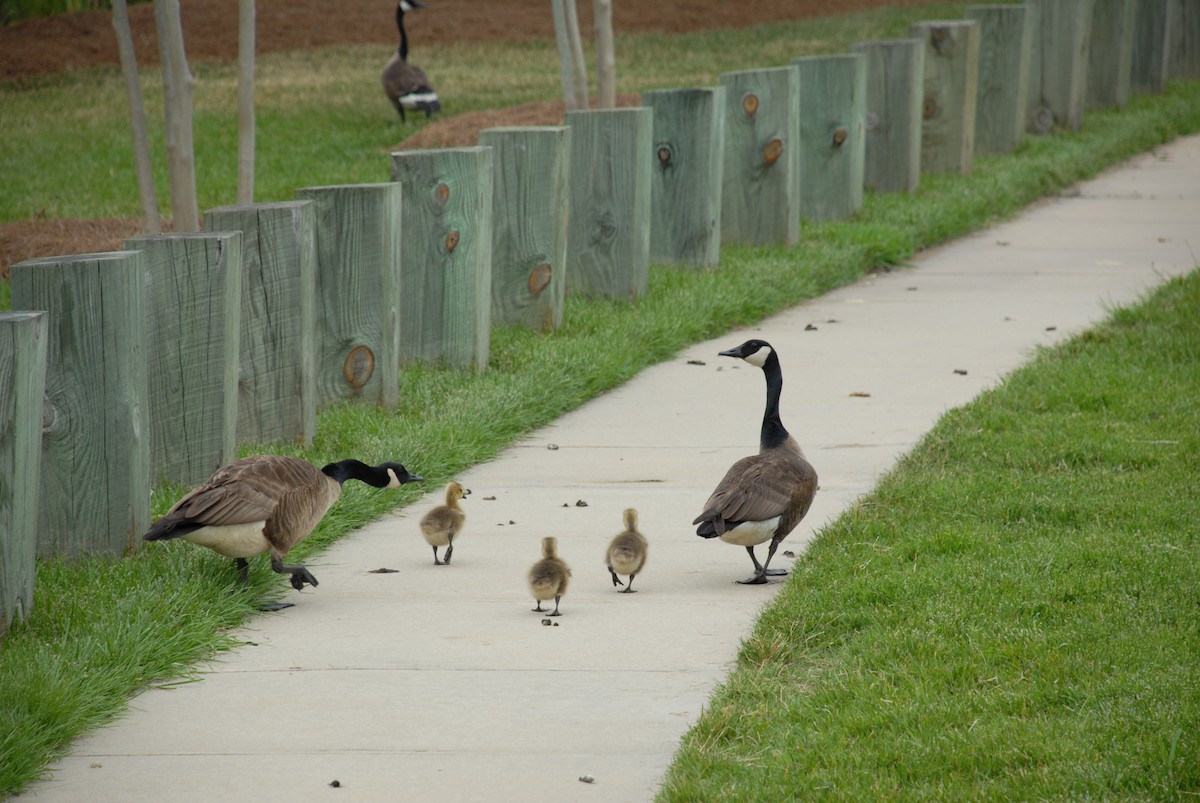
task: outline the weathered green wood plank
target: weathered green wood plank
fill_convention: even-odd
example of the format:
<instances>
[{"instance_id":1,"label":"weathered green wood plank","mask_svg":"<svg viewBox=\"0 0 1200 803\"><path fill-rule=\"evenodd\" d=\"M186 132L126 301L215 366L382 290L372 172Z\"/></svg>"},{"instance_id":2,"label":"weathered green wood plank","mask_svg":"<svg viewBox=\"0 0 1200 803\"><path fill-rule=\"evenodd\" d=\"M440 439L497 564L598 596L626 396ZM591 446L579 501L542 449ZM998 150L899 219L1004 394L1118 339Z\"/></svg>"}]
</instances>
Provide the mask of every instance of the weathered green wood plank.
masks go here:
<instances>
[{"instance_id":1,"label":"weathered green wood plank","mask_svg":"<svg viewBox=\"0 0 1200 803\"><path fill-rule=\"evenodd\" d=\"M803 57L791 60L799 75L799 143L800 173L799 194L800 214L803 219L834 220L850 217L862 207L865 151L866 89L866 59L858 53L836 55Z\"/></svg>"},{"instance_id":2,"label":"weathered green wood plank","mask_svg":"<svg viewBox=\"0 0 1200 803\"><path fill-rule=\"evenodd\" d=\"M1157 94L1162 92L1169 77L1170 44L1173 40L1178 6L1175 0L1138 0L1135 9L1134 38L1131 71L1131 92Z\"/></svg>"},{"instance_id":3,"label":"weathered green wood plank","mask_svg":"<svg viewBox=\"0 0 1200 803\"><path fill-rule=\"evenodd\" d=\"M1022 142L1025 136L1033 40L1036 24L1036 11L1025 5L996 5L969 6L965 12L966 18L978 22L980 26L980 59L975 130L975 152L981 154L1010 152Z\"/></svg>"},{"instance_id":4,"label":"weathered green wood plank","mask_svg":"<svg viewBox=\"0 0 1200 803\"><path fill-rule=\"evenodd\" d=\"M925 42L922 144L922 171L932 173L970 173L973 162L978 85L980 40L979 25L975 20L958 21L928 21L912 24L910 33Z\"/></svg>"},{"instance_id":5,"label":"weathered green wood plank","mask_svg":"<svg viewBox=\"0 0 1200 803\"><path fill-rule=\"evenodd\" d=\"M903 39L856 43L852 50L863 54L867 67L866 113L865 122L864 186L877 192L915 192L919 184L925 47L921 39Z\"/></svg>"},{"instance_id":6,"label":"weathered green wood plank","mask_svg":"<svg viewBox=\"0 0 1200 803\"><path fill-rule=\"evenodd\" d=\"M27 618L33 609L38 530L38 512L41 465L41 434L47 351L47 316L41 312L2 312L0 316L0 639L15 621Z\"/></svg>"},{"instance_id":7,"label":"weathered green wood plank","mask_svg":"<svg viewBox=\"0 0 1200 803\"><path fill-rule=\"evenodd\" d=\"M653 90L642 93L642 104L653 111L653 145L651 201L651 259L657 262L702 267L713 267L719 262L721 197L723 172L725 112L724 87Z\"/></svg>"},{"instance_id":8,"label":"weathered green wood plank","mask_svg":"<svg viewBox=\"0 0 1200 803\"><path fill-rule=\"evenodd\" d=\"M568 245L567 292L631 300L643 295L647 287L650 249L653 112L646 107L571 111L566 114L566 124L572 127Z\"/></svg>"},{"instance_id":9,"label":"weathered green wood plank","mask_svg":"<svg viewBox=\"0 0 1200 803\"><path fill-rule=\"evenodd\" d=\"M1038 11L1031 63L1029 131L1040 134L1047 134L1057 125L1077 132L1082 124L1085 101L1094 0L1027 0Z\"/></svg>"},{"instance_id":10,"label":"weathered green wood plank","mask_svg":"<svg viewBox=\"0 0 1200 803\"><path fill-rule=\"evenodd\" d=\"M799 75L792 66L722 73L719 84L725 88L725 154L723 162L721 229L722 242L759 243L794 243L799 240L800 224L798 189L801 183L799 148Z\"/></svg>"},{"instance_id":11,"label":"weathered green wood plank","mask_svg":"<svg viewBox=\"0 0 1200 803\"><path fill-rule=\"evenodd\" d=\"M106 253L33 259L12 267L11 287L13 308L47 311L47 364L43 426L38 549L41 556L75 557L87 551L121 555L134 551L150 522L150 495L147 363L145 349L145 268L141 252L119 251Z\"/></svg>"},{"instance_id":12,"label":"weathered green wood plank","mask_svg":"<svg viewBox=\"0 0 1200 803\"><path fill-rule=\"evenodd\" d=\"M1086 82L1085 108L1124 107L1130 97L1135 24L1136 0L1094 0L1094 5Z\"/></svg>"},{"instance_id":13,"label":"weathered green wood plank","mask_svg":"<svg viewBox=\"0 0 1200 803\"><path fill-rule=\"evenodd\" d=\"M1170 31L1172 38L1168 47L1170 59L1168 67L1168 77L1172 79L1179 78L1195 79L1200 77L1200 0L1172 0L1173 6Z\"/></svg>"},{"instance_id":14,"label":"weathered green wood plank","mask_svg":"<svg viewBox=\"0 0 1200 803\"><path fill-rule=\"evenodd\" d=\"M150 474L152 483L169 482L190 487L204 480L217 468L237 458L236 450L242 259L242 232L214 233L178 233L127 238L124 248L143 252L145 262L150 446Z\"/></svg>"},{"instance_id":15,"label":"weathered green wood plank","mask_svg":"<svg viewBox=\"0 0 1200 803\"><path fill-rule=\"evenodd\" d=\"M398 292L400 309L400 364L417 361L446 364L452 367L486 369L490 349L492 216L494 179L491 148L462 148L392 152L392 179L403 184L403 221L401 275Z\"/></svg>"},{"instance_id":16,"label":"weathered green wood plank","mask_svg":"<svg viewBox=\"0 0 1200 803\"><path fill-rule=\"evenodd\" d=\"M304 188L297 191L297 199L313 202L316 250L316 385L318 406L342 400L355 400L390 408L398 403L399 286L402 232L402 186L393 182Z\"/></svg>"},{"instance_id":17,"label":"weathered green wood plank","mask_svg":"<svg viewBox=\"0 0 1200 803\"><path fill-rule=\"evenodd\" d=\"M502 127L485 129L479 133L479 145L493 149L494 182L491 317L493 325L518 324L537 331L552 331L561 326L566 283L571 128L564 126Z\"/></svg>"},{"instance_id":18,"label":"weathered green wood plank","mask_svg":"<svg viewBox=\"0 0 1200 803\"><path fill-rule=\"evenodd\" d=\"M312 203L295 201L218 207L204 213L205 226L208 231L243 231L242 298L240 329L239 392L237 436L239 443L282 441L311 443L316 427L315 370L315 242Z\"/></svg>"}]
</instances>

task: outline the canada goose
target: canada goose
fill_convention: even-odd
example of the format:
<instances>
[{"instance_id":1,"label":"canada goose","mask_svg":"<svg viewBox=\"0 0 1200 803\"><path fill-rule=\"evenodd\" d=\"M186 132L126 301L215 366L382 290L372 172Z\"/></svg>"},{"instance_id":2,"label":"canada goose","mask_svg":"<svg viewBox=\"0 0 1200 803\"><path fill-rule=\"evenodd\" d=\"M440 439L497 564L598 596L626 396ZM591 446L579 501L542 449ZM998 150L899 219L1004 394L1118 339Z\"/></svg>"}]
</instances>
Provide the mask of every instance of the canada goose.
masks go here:
<instances>
[{"instance_id":1,"label":"canada goose","mask_svg":"<svg viewBox=\"0 0 1200 803\"><path fill-rule=\"evenodd\" d=\"M782 373L775 349L763 340L752 339L734 348L719 352L721 356L737 357L763 370L767 386L766 406L762 422L759 453L739 460L733 464L705 504L704 512L694 520L698 535L705 538L718 537L729 543L747 547L756 573L741 584L767 583L767 577L787 574L786 570L767 569L776 549L807 513L817 489L817 474L781 421L779 407L782 385ZM771 541L766 561L760 565L754 551L754 545Z\"/></svg>"},{"instance_id":2,"label":"canada goose","mask_svg":"<svg viewBox=\"0 0 1200 803\"><path fill-rule=\"evenodd\" d=\"M419 525L424 538L433 548L435 565L450 565L453 548L453 541L461 532L465 522L465 514L457 502L468 494L458 482L452 482L447 485L445 493L445 504L437 506L424 515ZM444 561L438 558L438 546L447 546Z\"/></svg>"},{"instance_id":3,"label":"canada goose","mask_svg":"<svg viewBox=\"0 0 1200 803\"><path fill-rule=\"evenodd\" d=\"M633 580L644 566L647 557L648 543L646 539L637 529L637 511L631 508L624 511L624 521L625 531L615 536L607 549L607 566L612 578L613 586L624 585L618 578L618 573L629 575L629 585L619 593L636 593L632 587Z\"/></svg>"},{"instance_id":4,"label":"canada goose","mask_svg":"<svg viewBox=\"0 0 1200 803\"><path fill-rule=\"evenodd\" d=\"M274 572L289 574L292 587L300 591L306 584L315 585L319 583L303 565L284 565L283 559L292 547L310 534L339 497L344 481L353 478L378 488L391 488L423 479L408 472L402 464L389 462L372 467L353 459L328 464L319 470L309 462L294 457L266 455L243 458L221 468L172 507L168 513L153 524L143 537L148 541L182 538L234 559L244 585L248 580L248 558L268 551ZM290 607L290 603L274 603L263 608L273 610Z\"/></svg>"},{"instance_id":5,"label":"canada goose","mask_svg":"<svg viewBox=\"0 0 1200 803\"><path fill-rule=\"evenodd\" d=\"M408 50L408 41L403 19L406 12L425 6L416 0L399 0L396 9L396 20L400 36L400 44L398 50L384 68L380 78L385 92L397 110L402 121L406 122L406 109L419 109L425 111L427 118L440 109L440 102L437 94L430 84L424 72L419 68L407 62Z\"/></svg>"},{"instance_id":6,"label":"canada goose","mask_svg":"<svg viewBox=\"0 0 1200 803\"><path fill-rule=\"evenodd\" d=\"M555 600L556 605L553 612L548 613L549 616L560 616L559 603L567 588L571 572L567 564L557 556L557 538L545 536L542 540L542 559L533 565L528 576L529 585L537 604L533 612L546 613L541 607L541 601Z\"/></svg>"}]
</instances>

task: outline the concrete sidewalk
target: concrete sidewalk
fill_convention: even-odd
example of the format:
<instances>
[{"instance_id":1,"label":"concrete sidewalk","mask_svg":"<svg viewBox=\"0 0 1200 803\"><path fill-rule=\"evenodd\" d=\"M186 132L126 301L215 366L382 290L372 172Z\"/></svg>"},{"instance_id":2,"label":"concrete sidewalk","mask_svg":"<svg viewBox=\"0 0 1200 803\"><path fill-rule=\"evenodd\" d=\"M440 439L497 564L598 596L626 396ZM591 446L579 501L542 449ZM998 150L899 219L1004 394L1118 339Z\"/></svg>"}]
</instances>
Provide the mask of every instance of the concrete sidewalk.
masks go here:
<instances>
[{"instance_id":1,"label":"concrete sidewalk","mask_svg":"<svg viewBox=\"0 0 1200 803\"><path fill-rule=\"evenodd\" d=\"M739 332L695 345L463 475L468 523L449 567L435 566L416 522L443 494L433 487L424 502L356 533L308 564L322 585L285 597L297 607L256 619L242 634L248 644L211 664L202 682L140 694L120 722L79 740L72 754L21 798L42 801L644 801L652 798L684 732L732 665L739 642L778 586L736 586L752 569L744 549L696 537L690 523L730 463L756 450L765 390L761 371L716 353L756 335L776 346L785 376L781 415L821 476L816 505L782 548L800 553L812 533L837 517L930 428L944 411L971 399L1028 358L1032 350L1078 332L1165 278L1189 272L1200 257L1200 138L1192 137L1157 149L1009 222L920 256L915 268L867 279ZM555 626L543 626L523 579L545 535L555 535L574 575ZM616 594L603 563L606 546L627 507L637 507L651 556L634 594Z\"/></svg>"}]
</instances>

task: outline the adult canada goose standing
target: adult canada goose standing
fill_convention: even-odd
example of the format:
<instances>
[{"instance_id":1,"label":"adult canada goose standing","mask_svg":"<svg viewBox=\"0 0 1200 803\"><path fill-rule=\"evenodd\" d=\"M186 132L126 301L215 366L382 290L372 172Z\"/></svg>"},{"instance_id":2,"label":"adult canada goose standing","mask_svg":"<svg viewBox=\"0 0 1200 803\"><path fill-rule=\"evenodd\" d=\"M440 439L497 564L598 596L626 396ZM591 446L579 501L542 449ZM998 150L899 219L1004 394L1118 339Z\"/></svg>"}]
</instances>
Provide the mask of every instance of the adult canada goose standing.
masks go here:
<instances>
[{"instance_id":1,"label":"adult canada goose standing","mask_svg":"<svg viewBox=\"0 0 1200 803\"><path fill-rule=\"evenodd\" d=\"M533 565L527 577L531 591L537 603L534 612L548 613L541 608L541 601L555 600L555 609L548 616L559 616L559 602L566 591L571 572L567 564L557 556L557 538L545 536L542 540L542 559Z\"/></svg>"},{"instance_id":2,"label":"adult canada goose standing","mask_svg":"<svg viewBox=\"0 0 1200 803\"><path fill-rule=\"evenodd\" d=\"M705 504L704 512L694 520L698 535L705 538L719 537L728 543L745 546L754 566L755 574L741 584L767 583L767 577L787 574L786 570L769 570L768 566L779 545L807 513L817 490L817 474L781 421L779 407L782 385L782 373L778 357L773 347L763 340L752 339L734 348L719 352L721 356L737 357L763 370L766 381L766 405L761 427L759 454L741 459L733 464ZM766 561L760 565L753 547L769 540L770 545Z\"/></svg>"},{"instance_id":3,"label":"adult canada goose standing","mask_svg":"<svg viewBox=\"0 0 1200 803\"><path fill-rule=\"evenodd\" d=\"M417 109L425 111L427 118L440 109L440 101L422 69L408 63L408 40L404 24L404 13L425 6L416 0L399 0L396 9L396 21L400 36L399 48L382 71L381 80L385 92L397 110L402 120L406 122L406 109Z\"/></svg>"},{"instance_id":4,"label":"adult canada goose standing","mask_svg":"<svg viewBox=\"0 0 1200 803\"><path fill-rule=\"evenodd\" d=\"M306 584L315 585L319 583L303 565L285 565L282 560L293 546L309 535L340 496L343 482L353 478L378 488L391 488L421 480L398 463L388 462L372 467L352 458L329 464L320 469L303 459L285 456L262 455L241 459L221 468L172 507L168 513L153 524L143 537L148 541L183 539L235 559L243 584L248 581L248 558L268 551L274 572L289 574L292 587L300 591ZM275 603L262 607L271 611L290 607L290 603Z\"/></svg>"},{"instance_id":5,"label":"adult canada goose standing","mask_svg":"<svg viewBox=\"0 0 1200 803\"><path fill-rule=\"evenodd\" d=\"M623 516L625 531L615 536L610 543L606 555L608 569L611 575L613 586L625 585L618 579L618 574L629 575L629 585L620 593L636 593L632 587L633 580L645 565L648 549L647 539L637 529L637 513L634 508L625 509Z\"/></svg>"},{"instance_id":6,"label":"adult canada goose standing","mask_svg":"<svg viewBox=\"0 0 1200 803\"><path fill-rule=\"evenodd\" d=\"M468 493L458 482L452 482L447 485L445 492L445 503L432 509L423 516L419 525L425 540L432 546L435 565L450 565L454 540L461 532L467 517L457 502ZM438 559L438 549L441 545L446 547L444 560Z\"/></svg>"}]
</instances>

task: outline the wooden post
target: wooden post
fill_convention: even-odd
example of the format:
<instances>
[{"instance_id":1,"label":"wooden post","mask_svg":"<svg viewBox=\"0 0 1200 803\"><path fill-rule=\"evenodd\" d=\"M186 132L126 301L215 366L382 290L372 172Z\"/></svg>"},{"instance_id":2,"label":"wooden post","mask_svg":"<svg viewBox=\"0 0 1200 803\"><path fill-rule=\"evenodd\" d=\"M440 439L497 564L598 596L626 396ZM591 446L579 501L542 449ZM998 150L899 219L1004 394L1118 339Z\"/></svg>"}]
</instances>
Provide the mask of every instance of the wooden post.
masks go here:
<instances>
[{"instance_id":1,"label":"wooden post","mask_svg":"<svg viewBox=\"0 0 1200 803\"><path fill-rule=\"evenodd\" d=\"M316 426L315 377L315 262L314 217L311 203L295 201L218 207L207 211L204 217L207 231L243 231L243 274L240 331L239 399L237 435L239 442L268 442L272 441L311 442Z\"/></svg>"},{"instance_id":2,"label":"wooden post","mask_svg":"<svg viewBox=\"0 0 1200 803\"><path fill-rule=\"evenodd\" d=\"M143 252L146 275L146 328L150 445L150 475L152 483L170 482L190 487L200 483L217 468L236 459L238 382L242 272L242 236L240 232L184 233L137 237L125 240L126 249Z\"/></svg>"},{"instance_id":3,"label":"wooden post","mask_svg":"<svg viewBox=\"0 0 1200 803\"><path fill-rule=\"evenodd\" d=\"M725 89L725 155L723 161L721 232L722 242L760 243L795 243L800 239L798 188L801 182L799 148L799 76L794 67L782 67L758 70L721 73L720 83Z\"/></svg>"},{"instance_id":4,"label":"wooden post","mask_svg":"<svg viewBox=\"0 0 1200 803\"><path fill-rule=\"evenodd\" d=\"M1195 0L1171 0L1172 5L1171 24L1170 30L1172 37L1168 47L1170 59L1167 71L1169 79L1182 78L1195 79L1200 77L1200 3Z\"/></svg>"},{"instance_id":5,"label":"wooden post","mask_svg":"<svg viewBox=\"0 0 1200 803\"><path fill-rule=\"evenodd\" d=\"M486 369L490 346L492 216L493 206L493 169L491 148L459 148L392 152L392 179L403 184L403 225L400 285L398 291L400 310L400 364L419 360L464 368Z\"/></svg>"},{"instance_id":6,"label":"wooden post","mask_svg":"<svg viewBox=\"0 0 1200 803\"><path fill-rule=\"evenodd\" d=\"M1025 136L1033 39L1037 12L1025 5L969 5L965 12L966 18L978 22L980 29L980 58L975 129L975 151L982 154L1011 152L1022 142Z\"/></svg>"},{"instance_id":7,"label":"wooden post","mask_svg":"<svg viewBox=\"0 0 1200 803\"><path fill-rule=\"evenodd\" d=\"M861 53L805 57L791 60L799 74L799 144L800 167L799 200L801 218L817 220L836 220L854 215L862 207L865 150L866 90L866 59Z\"/></svg>"},{"instance_id":8,"label":"wooden post","mask_svg":"<svg viewBox=\"0 0 1200 803\"><path fill-rule=\"evenodd\" d=\"M934 173L970 173L973 161L979 68L980 33L978 23L973 20L958 21L929 21L912 24L910 32L925 43L922 143L922 171Z\"/></svg>"},{"instance_id":9,"label":"wooden post","mask_svg":"<svg viewBox=\"0 0 1200 803\"><path fill-rule=\"evenodd\" d=\"M122 555L134 551L150 523L150 497L147 365L145 347L145 269L142 254L133 250L36 259L14 265L11 276L12 302L17 309L47 310L47 371L42 423L42 460L38 547L40 555L74 557L86 551Z\"/></svg>"},{"instance_id":10,"label":"wooden post","mask_svg":"<svg viewBox=\"0 0 1200 803\"><path fill-rule=\"evenodd\" d=\"M1031 132L1047 134L1057 125L1077 132L1081 126L1086 96L1087 70L1094 0L1028 0L1037 10L1037 22L1031 64L1029 125Z\"/></svg>"},{"instance_id":11,"label":"wooden post","mask_svg":"<svg viewBox=\"0 0 1200 803\"><path fill-rule=\"evenodd\" d=\"M297 191L297 198L313 203L316 250L316 397L318 406L350 398L389 408L398 404L399 281L402 240L402 187L394 182L304 188Z\"/></svg>"},{"instance_id":12,"label":"wooden post","mask_svg":"<svg viewBox=\"0 0 1200 803\"><path fill-rule=\"evenodd\" d=\"M1094 0L1089 57L1087 70L1085 108L1125 107L1130 95L1135 24L1136 0Z\"/></svg>"},{"instance_id":13,"label":"wooden post","mask_svg":"<svg viewBox=\"0 0 1200 803\"><path fill-rule=\"evenodd\" d=\"M631 300L643 294L647 286L649 261L653 118L651 109L642 107L568 112L565 120L572 128L571 146L570 219L568 231L567 291Z\"/></svg>"},{"instance_id":14,"label":"wooden post","mask_svg":"<svg viewBox=\"0 0 1200 803\"><path fill-rule=\"evenodd\" d=\"M1164 89L1169 76L1170 44L1174 37L1173 24L1176 9L1175 0L1138 0L1135 10L1134 39L1131 72L1131 92L1160 94Z\"/></svg>"},{"instance_id":15,"label":"wooden post","mask_svg":"<svg viewBox=\"0 0 1200 803\"><path fill-rule=\"evenodd\" d=\"M485 129L479 133L479 144L493 150L494 169L493 232L491 296L491 319L493 324L519 324L538 331L552 331L561 326L566 283L567 237L571 129L562 125L537 127L502 127Z\"/></svg>"},{"instance_id":16,"label":"wooden post","mask_svg":"<svg viewBox=\"0 0 1200 803\"><path fill-rule=\"evenodd\" d=\"M47 349L47 316L41 312L1 312L0 317L0 639L14 621L28 617L32 612L38 532L39 491L42 447L41 440Z\"/></svg>"},{"instance_id":17,"label":"wooden post","mask_svg":"<svg viewBox=\"0 0 1200 803\"><path fill-rule=\"evenodd\" d=\"M866 64L867 80L865 126L864 186L877 192L914 192L919 186L925 43L919 38L855 43L852 51L863 54Z\"/></svg>"},{"instance_id":18,"label":"wooden post","mask_svg":"<svg viewBox=\"0 0 1200 803\"><path fill-rule=\"evenodd\" d=\"M653 147L651 191L651 235L650 258L657 262L705 267L715 266L719 262L722 173L724 150L725 100L723 87L659 90L642 93L643 105L653 110Z\"/></svg>"}]
</instances>

